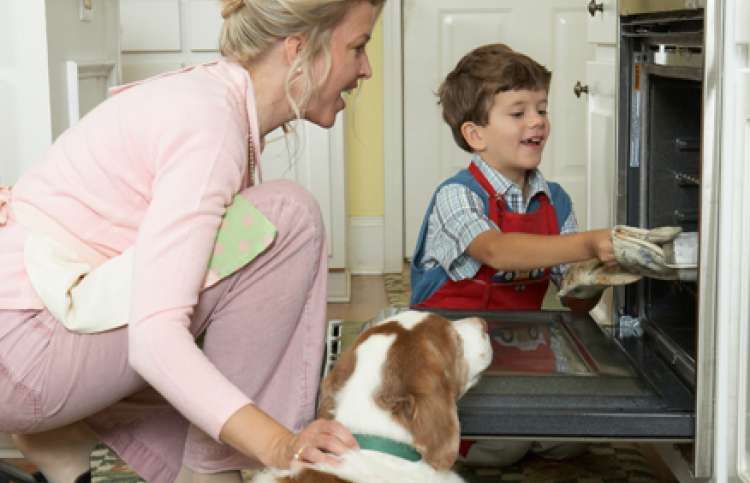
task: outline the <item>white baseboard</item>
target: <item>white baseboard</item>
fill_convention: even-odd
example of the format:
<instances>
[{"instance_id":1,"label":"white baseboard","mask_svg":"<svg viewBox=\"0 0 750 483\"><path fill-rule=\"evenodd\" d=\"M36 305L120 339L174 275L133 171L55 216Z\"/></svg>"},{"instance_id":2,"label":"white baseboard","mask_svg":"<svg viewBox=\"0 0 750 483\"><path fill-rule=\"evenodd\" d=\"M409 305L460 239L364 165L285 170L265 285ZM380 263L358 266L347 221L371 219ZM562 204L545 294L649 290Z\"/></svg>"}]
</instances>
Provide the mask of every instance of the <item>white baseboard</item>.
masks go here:
<instances>
[{"instance_id":1,"label":"white baseboard","mask_svg":"<svg viewBox=\"0 0 750 483\"><path fill-rule=\"evenodd\" d=\"M348 303L351 298L351 274L349 270L343 269L345 270L330 270L328 274L328 291L327 302L332 303Z\"/></svg>"},{"instance_id":2,"label":"white baseboard","mask_svg":"<svg viewBox=\"0 0 750 483\"><path fill-rule=\"evenodd\" d=\"M379 275L384 273L384 217L351 217L349 221L348 244L347 248L348 258L348 266L352 274L363 275Z\"/></svg>"},{"instance_id":3,"label":"white baseboard","mask_svg":"<svg viewBox=\"0 0 750 483\"><path fill-rule=\"evenodd\" d=\"M4 433L0 433L0 459L4 459L23 458L20 452L15 448L9 434Z\"/></svg>"}]
</instances>

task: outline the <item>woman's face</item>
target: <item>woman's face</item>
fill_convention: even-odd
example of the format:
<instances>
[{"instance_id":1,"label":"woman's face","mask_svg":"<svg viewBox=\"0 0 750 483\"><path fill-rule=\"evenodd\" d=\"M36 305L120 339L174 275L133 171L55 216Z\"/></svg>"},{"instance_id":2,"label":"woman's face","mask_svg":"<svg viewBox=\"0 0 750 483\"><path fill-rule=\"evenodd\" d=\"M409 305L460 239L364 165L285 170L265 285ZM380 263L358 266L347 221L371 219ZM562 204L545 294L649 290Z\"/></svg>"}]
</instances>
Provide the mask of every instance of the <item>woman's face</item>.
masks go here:
<instances>
[{"instance_id":1,"label":"woman's face","mask_svg":"<svg viewBox=\"0 0 750 483\"><path fill-rule=\"evenodd\" d=\"M323 127L331 127L335 120L336 114L346 106L341 93L353 90L357 87L359 79L366 79L371 77L371 69L365 46L369 42L377 15L377 9L367 1L362 1L353 6L338 25L331 32L331 70L325 82L317 88L309 102L304 114L305 119ZM316 64L315 69L323 69L323 62L321 58Z\"/></svg>"}]
</instances>

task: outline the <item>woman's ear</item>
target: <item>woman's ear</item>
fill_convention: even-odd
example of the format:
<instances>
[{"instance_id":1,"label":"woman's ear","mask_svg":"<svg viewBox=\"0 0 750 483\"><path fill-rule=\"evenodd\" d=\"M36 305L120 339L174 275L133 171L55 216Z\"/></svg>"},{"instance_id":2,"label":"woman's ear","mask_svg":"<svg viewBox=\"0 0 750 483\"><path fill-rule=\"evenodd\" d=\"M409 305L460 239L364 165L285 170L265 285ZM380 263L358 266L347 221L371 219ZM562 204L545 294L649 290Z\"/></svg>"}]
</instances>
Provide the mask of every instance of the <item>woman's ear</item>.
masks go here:
<instances>
[{"instance_id":1,"label":"woman's ear","mask_svg":"<svg viewBox=\"0 0 750 483\"><path fill-rule=\"evenodd\" d=\"M305 40L304 36L301 34L294 34L284 38L283 42L284 48L285 58L288 65L292 65L292 64L299 54L304 46Z\"/></svg>"},{"instance_id":2,"label":"woman's ear","mask_svg":"<svg viewBox=\"0 0 750 483\"><path fill-rule=\"evenodd\" d=\"M486 147L486 143L484 140L483 131L482 127L472 122L468 121L461 124L460 130L467 144L476 152L482 152Z\"/></svg>"}]
</instances>

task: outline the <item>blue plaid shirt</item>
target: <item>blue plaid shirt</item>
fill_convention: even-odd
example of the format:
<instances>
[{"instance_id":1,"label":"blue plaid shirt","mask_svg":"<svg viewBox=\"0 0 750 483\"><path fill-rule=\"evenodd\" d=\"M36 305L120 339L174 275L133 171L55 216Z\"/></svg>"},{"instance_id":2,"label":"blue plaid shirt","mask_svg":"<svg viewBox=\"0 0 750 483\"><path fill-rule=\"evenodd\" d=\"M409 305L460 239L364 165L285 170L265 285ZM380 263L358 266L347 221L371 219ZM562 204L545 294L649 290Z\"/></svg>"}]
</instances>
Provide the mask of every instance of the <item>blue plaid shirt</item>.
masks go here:
<instances>
[{"instance_id":1,"label":"blue plaid shirt","mask_svg":"<svg viewBox=\"0 0 750 483\"><path fill-rule=\"evenodd\" d=\"M459 184L448 184L438 191L435 197L435 205L429 217L428 229L421 266L425 268L430 268L441 265L453 281L473 278L483 264L465 253L468 246L475 237L484 232L493 229L499 230L498 226L487 217L482 199L466 186ZM537 193L544 192L551 201L550 189L539 170L533 170L527 176L528 196L524 199L521 188L483 161L479 156L475 155L473 160L498 194L502 194L510 210L515 213L526 213L530 202ZM578 232L578 225L573 210L560 228L560 235ZM551 279L558 285L568 265L559 265L551 268ZM503 272L497 272L501 277Z\"/></svg>"}]
</instances>

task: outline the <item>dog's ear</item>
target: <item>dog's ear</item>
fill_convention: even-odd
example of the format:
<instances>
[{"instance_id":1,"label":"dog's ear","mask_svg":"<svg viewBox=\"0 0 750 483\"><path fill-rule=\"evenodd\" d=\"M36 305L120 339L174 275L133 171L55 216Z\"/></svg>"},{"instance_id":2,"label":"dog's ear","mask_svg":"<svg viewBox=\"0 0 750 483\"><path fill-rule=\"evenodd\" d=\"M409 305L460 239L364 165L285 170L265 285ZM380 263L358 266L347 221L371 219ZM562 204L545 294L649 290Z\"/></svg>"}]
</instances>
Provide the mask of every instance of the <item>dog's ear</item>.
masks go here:
<instances>
[{"instance_id":1,"label":"dog's ear","mask_svg":"<svg viewBox=\"0 0 750 483\"><path fill-rule=\"evenodd\" d=\"M381 391L376 398L377 404L390 412L392 416L410 430L414 441L414 446L428 464L438 469L448 469L452 467L456 459L459 447L459 425L454 395L447 390L442 396L435 393L417 396L405 393L406 386L402 385L390 385L389 390Z\"/></svg>"},{"instance_id":2,"label":"dog's ear","mask_svg":"<svg viewBox=\"0 0 750 483\"><path fill-rule=\"evenodd\" d=\"M384 385L384 389L379 392L375 397L376 403L381 407L390 412L393 417L400 421L410 421L414 419L417 407L415 398L413 395L406 393L402 384L391 384L389 385Z\"/></svg>"},{"instance_id":3,"label":"dog's ear","mask_svg":"<svg viewBox=\"0 0 750 483\"><path fill-rule=\"evenodd\" d=\"M383 373L383 382L376 400L380 406L390 411L394 418L410 431L416 448L428 464L438 469L449 469L455 461L459 446L459 426L456 401L465 378L466 370L462 355L463 348L458 336L448 320L431 315L411 330L400 335L391 347Z\"/></svg>"}]
</instances>

